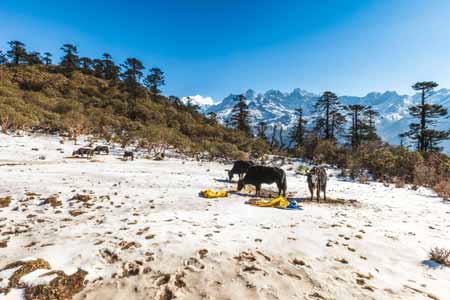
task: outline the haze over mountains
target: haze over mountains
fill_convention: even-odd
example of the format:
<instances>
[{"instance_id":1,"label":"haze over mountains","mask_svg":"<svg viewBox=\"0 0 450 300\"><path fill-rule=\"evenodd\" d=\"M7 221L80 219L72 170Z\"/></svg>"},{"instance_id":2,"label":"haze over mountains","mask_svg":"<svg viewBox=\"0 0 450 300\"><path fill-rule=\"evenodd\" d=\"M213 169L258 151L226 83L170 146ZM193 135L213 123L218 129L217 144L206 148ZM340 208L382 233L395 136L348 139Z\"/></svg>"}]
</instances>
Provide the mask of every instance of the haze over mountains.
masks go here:
<instances>
[{"instance_id":1,"label":"haze over mountains","mask_svg":"<svg viewBox=\"0 0 450 300\"><path fill-rule=\"evenodd\" d=\"M244 94L251 113L253 125L261 121L266 121L269 125L282 124L286 129L290 129L296 121L295 109L301 107L303 108L306 119L310 121L313 114L314 103L320 95L297 88L290 92L282 92L278 90L269 90L263 93L257 92L251 89L247 90ZM340 100L343 105L354 104L361 104L371 106L380 113L377 123L378 132L382 139L393 144L398 144L400 141L398 135L408 129L408 125L412 120L408 112L408 107L420 102L420 94L408 95L401 95L393 91L387 91L383 93L372 92L363 97L351 96L341 96ZM204 113L215 112L221 122L227 120L235 103L236 94L230 94L220 102L210 105L198 103ZM450 110L450 89L442 88L433 92L427 101L432 104L437 102ZM436 128L446 130L450 130L450 119L448 118L436 124ZM450 152L450 141L446 141L442 143L446 152Z\"/></svg>"}]
</instances>

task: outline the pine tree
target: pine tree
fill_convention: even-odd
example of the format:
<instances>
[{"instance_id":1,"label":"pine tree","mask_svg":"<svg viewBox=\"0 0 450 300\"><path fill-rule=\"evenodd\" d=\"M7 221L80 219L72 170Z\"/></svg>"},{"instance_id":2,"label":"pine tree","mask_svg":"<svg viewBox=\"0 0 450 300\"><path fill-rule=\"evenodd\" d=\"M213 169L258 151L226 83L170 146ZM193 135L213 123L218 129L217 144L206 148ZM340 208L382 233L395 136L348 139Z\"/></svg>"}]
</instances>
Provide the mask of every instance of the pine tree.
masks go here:
<instances>
[{"instance_id":1,"label":"pine tree","mask_svg":"<svg viewBox=\"0 0 450 300\"><path fill-rule=\"evenodd\" d=\"M102 73L101 77L107 80L109 80L113 82L117 82L119 79L120 69L114 62L111 55L105 52L102 56L102 60L100 61L101 69L101 73ZM95 61L94 63L94 73L95 71Z\"/></svg>"},{"instance_id":2,"label":"pine tree","mask_svg":"<svg viewBox=\"0 0 450 300\"><path fill-rule=\"evenodd\" d=\"M404 148L402 147L404 147L404 142L406 137L407 139L408 135L407 133L402 133L398 135L400 140L400 147Z\"/></svg>"},{"instance_id":3,"label":"pine tree","mask_svg":"<svg viewBox=\"0 0 450 300\"><path fill-rule=\"evenodd\" d=\"M421 102L417 105L409 107L409 112L412 117L418 119L418 121L409 125L410 130L407 132L407 136L417 144L417 150L423 153L439 150L438 144L443 140L449 139L450 135L450 131L441 131L430 128L431 126L435 125L438 119L448 116L448 110L441 105L437 104L430 104L425 101L430 95L434 88L438 86L437 82L429 81L417 82L412 87L415 91L420 91L421 95Z\"/></svg>"},{"instance_id":4,"label":"pine tree","mask_svg":"<svg viewBox=\"0 0 450 300\"><path fill-rule=\"evenodd\" d=\"M0 65L3 65L7 63L7 59L6 54L4 54L0 49Z\"/></svg>"},{"instance_id":5,"label":"pine tree","mask_svg":"<svg viewBox=\"0 0 450 300\"><path fill-rule=\"evenodd\" d=\"M250 129L250 116L248 108L248 105L246 104L244 95L239 95L237 98L237 102L233 108L231 114L231 116L229 120L229 125L236 129L245 133L249 136L251 134Z\"/></svg>"},{"instance_id":6,"label":"pine tree","mask_svg":"<svg viewBox=\"0 0 450 300\"><path fill-rule=\"evenodd\" d=\"M186 99L185 107L191 112L198 112L198 111L200 108L200 106L194 103L194 102L191 97L188 96Z\"/></svg>"},{"instance_id":7,"label":"pine tree","mask_svg":"<svg viewBox=\"0 0 450 300\"><path fill-rule=\"evenodd\" d=\"M142 96L142 90L141 79L143 75L144 66L143 66L142 62L135 58L127 58L125 62L121 65L124 69L121 75L125 89L127 90L134 101L136 101L138 97Z\"/></svg>"},{"instance_id":8,"label":"pine tree","mask_svg":"<svg viewBox=\"0 0 450 300\"><path fill-rule=\"evenodd\" d=\"M293 142L298 146L303 146L305 137L305 126L307 123L303 116L303 110L302 108L298 108L297 110L296 108L297 118L297 123L293 128L290 134L290 137Z\"/></svg>"},{"instance_id":9,"label":"pine tree","mask_svg":"<svg viewBox=\"0 0 450 300\"><path fill-rule=\"evenodd\" d=\"M267 140L266 132L268 127L266 122L262 121L258 123L256 129L256 134L257 138L261 139L265 141Z\"/></svg>"},{"instance_id":10,"label":"pine tree","mask_svg":"<svg viewBox=\"0 0 450 300\"><path fill-rule=\"evenodd\" d=\"M161 91L158 87L165 85L165 82L164 73L161 69L157 68L152 68L149 73L146 77L144 81L145 86L149 89L150 93L154 95L158 95L162 92Z\"/></svg>"},{"instance_id":11,"label":"pine tree","mask_svg":"<svg viewBox=\"0 0 450 300\"><path fill-rule=\"evenodd\" d=\"M360 145L363 138L362 135L362 131L364 126L362 118L362 116L367 107L362 105L347 105L346 109L351 117L351 122L352 122L350 127L349 130L348 138L352 148L354 150Z\"/></svg>"},{"instance_id":12,"label":"pine tree","mask_svg":"<svg viewBox=\"0 0 450 300\"><path fill-rule=\"evenodd\" d=\"M104 63L102 59L94 59L93 62L93 75L99 78L105 79L104 76L105 76L104 72L105 66L104 68ZM119 69L118 67L118 71L119 73Z\"/></svg>"},{"instance_id":13,"label":"pine tree","mask_svg":"<svg viewBox=\"0 0 450 300\"><path fill-rule=\"evenodd\" d=\"M364 114L363 133L362 135L364 140L372 141L379 140L380 140L380 138L377 133L376 126L376 119L379 115L378 111L373 110L371 106L368 106L364 112L362 113Z\"/></svg>"},{"instance_id":14,"label":"pine tree","mask_svg":"<svg viewBox=\"0 0 450 300\"><path fill-rule=\"evenodd\" d=\"M43 63L48 66L52 64L52 54L48 52L45 52L42 58Z\"/></svg>"},{"instance_id":15,"label":"pine tree","mask_svg":"<svg viewBox=\"0 0 450 300\"><path fill-rule=\"evenodd\" d=\"M60 65L62 68L64 74L66 75L70 75L71 73L79 68L79 62L78 51L76 46L72 44L64 44L60 49L64 52L64 56L61 59Z\"/></svg>"},{"instance_id":16,"label":"pine tree","mask_svg":"<svg viewBox=\"0 0 450 300\"><path fill-rule=\"evenodd\" d=\"M92 70L93 63L92 59L87 57L81 57L79 60L80 70L85 74L93 74L93 68Z\"/></svg>"},{"instance_id":17,"label":"pine tree","mask_svg":"<svg viewBox=\"0 0 450 300\"><path fill-rule=\"evenodd\" d=\"M17 65L22 64L26 62L27 54L25 47L25 44L19 41L10 41L8 43L10 47L6 54L10 59L10 63L13 65Z\"/></svg>"},{"instance_id":18,"label":"pine tree","mask_svg":"<svg viewBox=\"0 0 450 300\"><path fill-rule=\"evenodd\" d=\"M35 51L31 51L33 52L27 53L26 58L26 60L25 58L27 64L30 65L42 64L42 59L40 53Z\"/></svg>"},{"instance_id":19,"label":"pine tree","mask_svg":"<svg viewBox=\"0 0 450 300\"><path fill-rule=\"evenodd\" d=\"M317 101L314 107L316 116L315 125L315 129L321 134L324 139L335 139L335 137L342 129L342 127L345 122L345 116L341 113L342 107L337 96L333 93L327 90Z\"/></svg>"},{"instance_id":20,"label":"pine tree","mask_svg":"<svg viewBox=\"0 0 450 300\"><path fill-rule=\"evenodd\" d=\"M213 112L209 112L208 114L207 112L208 119L211 124L217 124L218 122L218 118L217 113Z\"/></svg>"}]
</instances>

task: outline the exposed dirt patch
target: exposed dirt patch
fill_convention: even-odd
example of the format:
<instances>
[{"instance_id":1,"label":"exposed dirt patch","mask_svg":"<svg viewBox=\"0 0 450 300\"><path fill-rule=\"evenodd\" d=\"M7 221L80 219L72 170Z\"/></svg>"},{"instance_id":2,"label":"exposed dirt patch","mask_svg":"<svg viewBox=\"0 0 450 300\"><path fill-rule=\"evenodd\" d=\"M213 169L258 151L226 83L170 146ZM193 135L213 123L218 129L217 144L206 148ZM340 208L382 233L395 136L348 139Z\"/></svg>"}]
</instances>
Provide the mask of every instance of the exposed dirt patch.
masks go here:
<instances>
[{"instance_id":1,"label":"exposed dirt patch","mask_svg":"<svg viewBox=\"0 0 450 300\"><path fill-rule=\"evenodd\" d=\"M302 203L306 203L310 204L314 203L321 204L343 205L347 205L356 206L360 205L360 202L354 199L331 198L329 196L325 201L322 197L319 202L315 197L311 202L311 199L309 197L307 198L302 199Z\"/></svg>"}]
</instances>

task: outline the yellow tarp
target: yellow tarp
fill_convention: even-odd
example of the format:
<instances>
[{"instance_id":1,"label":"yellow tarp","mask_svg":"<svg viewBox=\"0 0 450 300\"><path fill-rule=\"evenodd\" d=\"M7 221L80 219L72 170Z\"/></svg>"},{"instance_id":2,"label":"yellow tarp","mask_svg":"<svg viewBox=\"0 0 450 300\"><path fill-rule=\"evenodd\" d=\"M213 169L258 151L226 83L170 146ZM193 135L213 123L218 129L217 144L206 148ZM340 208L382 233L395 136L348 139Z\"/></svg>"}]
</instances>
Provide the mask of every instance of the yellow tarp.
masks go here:
<instances>
[{"instance_id":1,"label":"yellow tarp","mask_svg":"<svg viewBox=\"0 0 450 300\"><path fill-rule=\"evenodd\" d=\"M260 200L249 202L248 204L255 206L262 207L272 207L283 208L287 208L289 204L289 201L284 198L283 196L280 196L276 198L271 200Z\"/></svg>"},{"instance_id":2,"label":"yellow tarp","mask_svg":"<svg viewBox=\"0 0 450 300\"><path fill-rule=\"evenodd\" d=\"M224 197L228 197L228 192L226 191L214 191L210 189L208 189L201 191L200 194L202 197L209 198L215 198Z\"/></svg>"}]
</instances>

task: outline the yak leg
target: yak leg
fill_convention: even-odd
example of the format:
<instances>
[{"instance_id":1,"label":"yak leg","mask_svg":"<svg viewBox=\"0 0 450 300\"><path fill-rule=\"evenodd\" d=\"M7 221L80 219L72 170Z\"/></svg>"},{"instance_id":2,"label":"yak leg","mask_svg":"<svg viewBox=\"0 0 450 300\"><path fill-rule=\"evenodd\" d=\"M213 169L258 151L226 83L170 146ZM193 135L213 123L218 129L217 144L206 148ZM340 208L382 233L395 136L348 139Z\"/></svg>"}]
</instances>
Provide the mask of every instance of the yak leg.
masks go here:
<instances>
[{"instance_id":1,"label":"yak leg","mask_svg":"<svg viewBox=\"0 0 450 300\"><path fill-rule=\"evenodd\" d=\"M320 184L318 184L317 189L317 201L320 202L320 191L321 187Z\"/></svg>"},{"instance_id":2,"label":"yak leg","mask_svg":"<svg viewBox=\"0 0 450 300\"><path fill-rule=\"evenodd\" d=\"M256 194L254 194L258 197L260 197L261 184L258 184L255 186L256 190Z\"/></svg>"}]
</instances>

